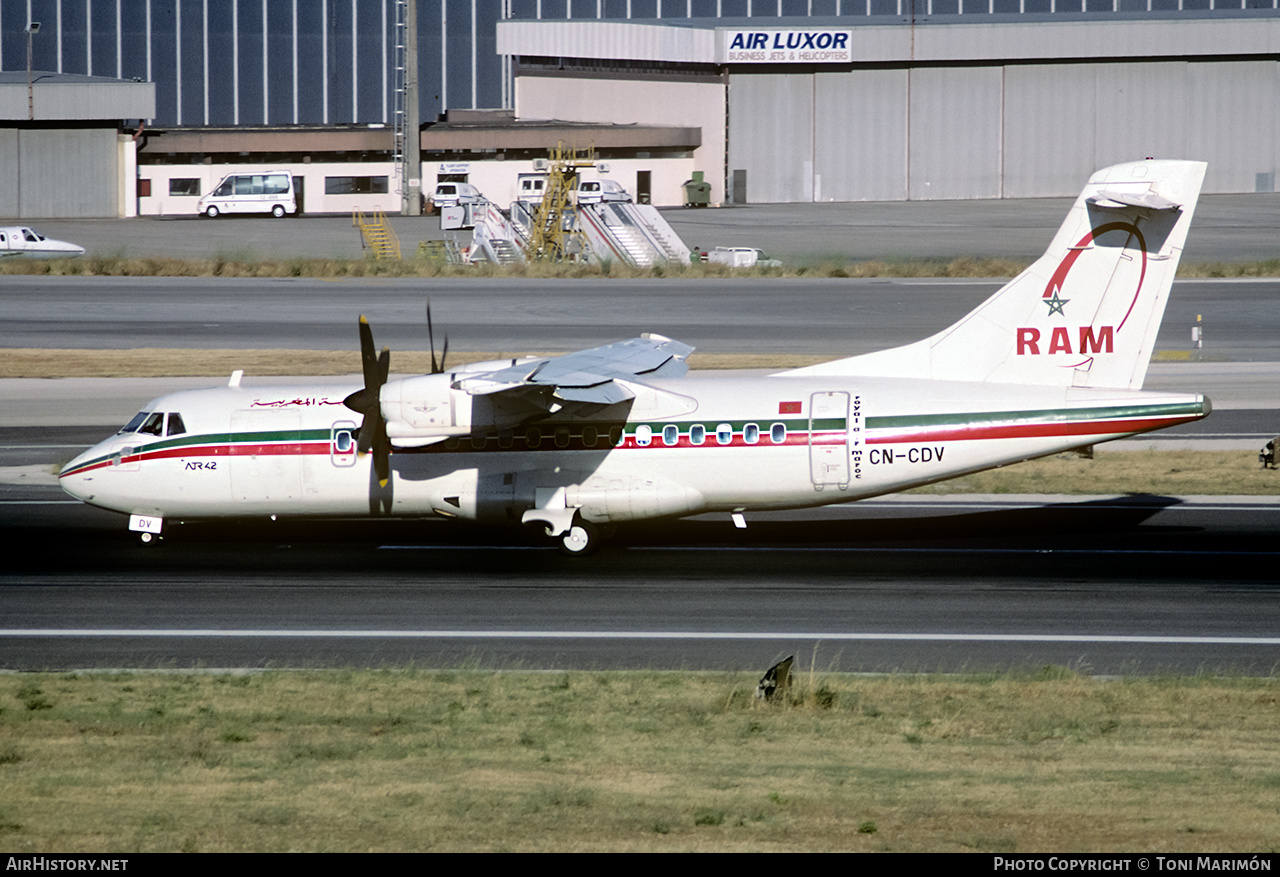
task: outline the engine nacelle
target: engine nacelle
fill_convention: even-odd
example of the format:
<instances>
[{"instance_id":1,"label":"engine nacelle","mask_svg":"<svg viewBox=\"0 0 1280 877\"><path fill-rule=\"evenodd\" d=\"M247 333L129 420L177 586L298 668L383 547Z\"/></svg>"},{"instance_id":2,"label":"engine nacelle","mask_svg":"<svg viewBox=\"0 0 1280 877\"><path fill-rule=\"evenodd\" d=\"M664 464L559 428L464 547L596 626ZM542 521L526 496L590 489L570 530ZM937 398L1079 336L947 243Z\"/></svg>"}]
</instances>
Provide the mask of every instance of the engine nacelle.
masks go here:
<instances>
[{"instance_id":1,"label":"engine nacelle","mask_svg":"<svg viewBox=\"0 0 1280 877\"><path fill-rule=\"evenodd\" d=\"M473 398L463 391L451 389L451 377L447 373L418 376L387 382L380 392L381 410L387 425L387 434L391 441L468 435L472 430Z\"/></svg>"}]
</instances>

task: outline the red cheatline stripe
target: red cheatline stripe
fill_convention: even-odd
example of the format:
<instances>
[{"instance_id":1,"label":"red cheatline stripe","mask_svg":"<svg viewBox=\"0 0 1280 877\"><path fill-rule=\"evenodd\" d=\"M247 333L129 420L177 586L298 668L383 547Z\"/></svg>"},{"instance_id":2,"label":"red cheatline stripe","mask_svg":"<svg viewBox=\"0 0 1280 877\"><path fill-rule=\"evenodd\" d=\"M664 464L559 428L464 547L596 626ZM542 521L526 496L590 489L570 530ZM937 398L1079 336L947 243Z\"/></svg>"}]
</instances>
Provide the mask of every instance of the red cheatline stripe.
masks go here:
<instances>
[{"instance_id":1,"label":"red cheatline stripe","mask_svg":"<svg viewBox=\"0 0 1280 877\"><path fill-rule=\"evenodd\" d=\"M1099 434L1134 433L1193 421L1199 417L1183 417L1132 419L1050 423L990 425L950 428L911 430L897 430L887 433L874 430L867 440L868 444L883 444L926 441L955 441Z\"/></svg>"},{"instance_id":2,"label":"red cheatline stripe","mask_svg":"<svg viewBox=\"0 0 1280 877\"><path fill-rule=\"evenodd\" d=\"M151 451L143 450L139 453L120 457L120 464L127 464L160 459L203 457L299 455L330 455L330 446L328 442L283 442L278 444L257 444L235 445L228 444L190 445ZM80 474L103 468L110 468L113 464L113 458L107 458L61 475Z\"/></svg>"}]
</instances>

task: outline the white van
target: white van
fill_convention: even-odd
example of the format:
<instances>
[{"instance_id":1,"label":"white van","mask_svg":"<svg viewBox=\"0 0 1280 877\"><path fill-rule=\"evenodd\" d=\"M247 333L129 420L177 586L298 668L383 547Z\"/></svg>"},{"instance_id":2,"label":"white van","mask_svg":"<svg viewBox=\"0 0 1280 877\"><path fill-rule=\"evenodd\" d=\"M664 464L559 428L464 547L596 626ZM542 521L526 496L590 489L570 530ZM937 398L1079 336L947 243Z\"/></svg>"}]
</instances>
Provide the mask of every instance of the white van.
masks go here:
<instances>
[{"instance_id":1,"label":"white van","mask_svg":"<svg viewBox=\"0 0 1280 877\"><path fill-rule=\"evenodd\" d=\"M531 175L518 175L518 191L517 200L523 202L531 204L541 203L545 195L547 178L546 174L535 174Z\"/></svg>"},{"instance_id":2,"label":"white van","mask_svg":"<svg viewBox=\"0 0 1280 877\"><path fill-rule=\"evenodd\" d=\"M434 205L438 208L453 207L462 204L473 204L480 200L481 196L477 188L469 184L448 182L438 184L432 198Z\"/></svg>"},{"instance_id":3,"label":"white van","mask_svg":"<svg viewBox=\"0 0 1280 877\"><path fill-rule=\"evenodd\" d=\"M213 191L200 199L197 205L197 212L214 219L223 213L269 213L278 218L287 215L297 215L297 206L291 174L286 170L273 170L264 172L233 174L226 176Z\"/></svg>"},{"instance_id":4,"label":"white van","mask_svg":"<svg viewBox=\"0 0 1280 877\"><path fill-rule=\"evenodd\" d=\"M606 202L627 202L631 200L630 195L614 180L584 180L579 182L576 192L578 204L592 204Z\"/></svg>"}]
</instances>

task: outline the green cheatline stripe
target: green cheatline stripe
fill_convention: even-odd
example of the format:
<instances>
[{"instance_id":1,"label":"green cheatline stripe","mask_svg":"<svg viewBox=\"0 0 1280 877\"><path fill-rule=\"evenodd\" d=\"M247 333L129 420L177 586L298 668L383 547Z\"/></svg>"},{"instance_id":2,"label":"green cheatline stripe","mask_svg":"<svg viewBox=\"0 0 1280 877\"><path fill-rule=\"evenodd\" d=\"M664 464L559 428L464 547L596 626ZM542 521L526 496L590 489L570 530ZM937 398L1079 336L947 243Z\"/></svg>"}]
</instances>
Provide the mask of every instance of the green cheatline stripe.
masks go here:
<instances>
[{"instance_id":1,"label":"green cheatline stripe","mask_svg":"<svg viewBox=\"0 0 1280 877\"><path fill-rule=\"evenodd\" d=\"M1203 411L1199 402L1177 403L1081 408L1061 408L1018 411L960 412L943 414L870 416L865 419L866 430L972 425L1015 422L1061 422L1140 417L1198 415ZM215 444L327 441L331 438L331 428L270 431L248 433L216 433L194 436L180 436L146 444L138 448L139 453L150 453L174 448ZM656 432L673 423L686 435L690 426L699 425L711 432L721 423L728 423L735 432L741 432L746 424L783 423L789 432L813 430L843 430L846 426L845 418L823 418L818 420L761 418L756 420L712 421L674 421L629 422L624 425L629 434L641 425L648 425ZM613 424L566 424L575 427L594 426L605 429Z\"/></svg>"},{"instance_id":2,"label":"green cheatline stripe","mask_svg":"<svg viewBox=\"0 0 1280 877\"><path fill-rule=\"evenodd\" d=\"M925 427L975 425L990 423L1025 422L1061 422L1124 418L1190 415L1198 415L1203 411L1199 402L1081 408L1065 408L1019 411L969 412L929 415L871 416L866 419L867 429L899 429L911 427Z\"/></svg>"}]
</instances>

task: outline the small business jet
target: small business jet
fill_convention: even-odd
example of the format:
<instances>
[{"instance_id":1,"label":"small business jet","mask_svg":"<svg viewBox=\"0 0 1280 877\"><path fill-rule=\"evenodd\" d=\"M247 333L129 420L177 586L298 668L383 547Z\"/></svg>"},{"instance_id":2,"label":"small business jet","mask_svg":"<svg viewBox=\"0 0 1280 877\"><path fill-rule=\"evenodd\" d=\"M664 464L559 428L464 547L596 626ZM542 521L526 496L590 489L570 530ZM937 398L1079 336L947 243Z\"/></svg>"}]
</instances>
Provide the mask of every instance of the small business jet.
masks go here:
<instances>
[{"instance_id":1,"label":"small business jet","mask_svg":"<svg viewBox=\"0 0 1280 877\"><path fill-rule=\"evenodd\" d=\"M0 227L0 258L14 256L24 256L30 258L52 258L75 257L84 255L85 248L72 243L47 238L28 227Z\"/></svg>"},{"instance_id":2,"label":"small business jet","mask_svg":"<svg viewBox=\"0 0 1280 877\"><path fill-rule=\"evenodd\" d=\"M1043 257L956 324L914 344L759 377L685 376L691 347L656 333L558 357L479 363L447 369L432 356L432 373L389 380L389 353L376 353L369 323L359 320L364 385L241 387L238 372L227 387L169 394L150 403L119 432L69 462L59 475L63 489L87 503L130 515L128 526L148 542L171 520L255 516L425 516L541 525L571 555L595 550L602 529L643 519L722 512L744 527L747 513L847 502L1203 418L1211 408L1204 396L1142 391L1143 381L1205 172L1203 162L1145 160L1102 169L1089 180Z\"/></svg>"}]
</instances>

